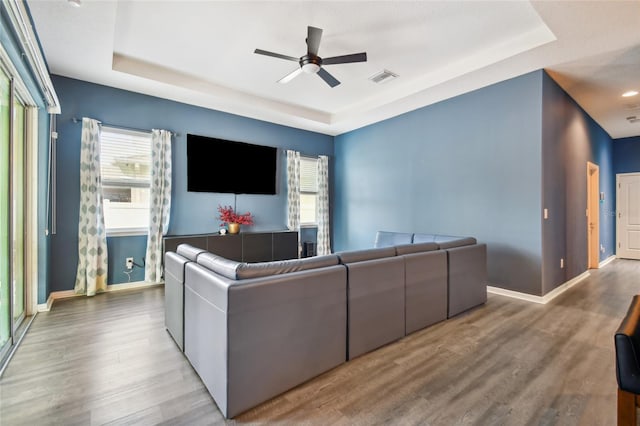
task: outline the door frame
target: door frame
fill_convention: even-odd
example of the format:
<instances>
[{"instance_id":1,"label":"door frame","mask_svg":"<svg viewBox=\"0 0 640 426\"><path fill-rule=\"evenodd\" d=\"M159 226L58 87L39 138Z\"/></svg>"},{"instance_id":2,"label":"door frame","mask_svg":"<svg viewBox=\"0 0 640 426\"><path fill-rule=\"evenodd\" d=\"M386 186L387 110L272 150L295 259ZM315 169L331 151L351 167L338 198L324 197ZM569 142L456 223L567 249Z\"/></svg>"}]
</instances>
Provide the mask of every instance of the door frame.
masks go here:
<instances>
[{"instance_id":1,"label":"door frame","mask_svg":"<svg viewBox=\"0 0 640 426\"><path fill-rule=\"evenodd\" d=\"M24 317L20 326L14 321L13 314L12 288L8 302L10 309L10 338L6 348L0 348L0 375L2 374L5 363L12 355L18 343L37 311L38 283L38 141L38 132L39 114L38 107L23 81L20 74L14 65L4 47L0 43L0 68L8 76L10 83L11 98L9 110L13 115L13 101L17 98L25 107L24 150L23 166L25 175L25 191L23 216L24 226L23 242L24 256ZM10 151L12 146L13 130L13 117L9 120L10 141ZM13 167L10 162L9 169L10 182ZM9 222L11 223L13 213L10 207ZM8 196L12 199L12 189L10 185ZM9 284L14 280L11 272ZM12 236L11 231L9 237L11 241Z\"/></svg>"},{"instance_id":2,"label":"door frame","mask_svg":"<svg viewBox=\"0 0 640 426\"><path fill-rule=\"evenodd\" d=\"M620 258L618 250L620 247L621 241L620 235L621 229L620 222L621 216L620 205L621 193L620 191L621 187L620 178L624 176L625 177L636 177L640 176L640 173L636 172L631 173L620 173L616 174L616 198L615 215L616 233L615 250L615 254L616 258Z\"/></svg>"},{"instance_id":3,"label":"door frame","mask_svg":"<svg viewBox=\"0 0 640 426\"><path fill-rule=\"evenodd\" d=\"M587 207L586 211L587 221L587 269L595 269L599 268L600 249L599 232L599 201L600 197L599 186L599 166L589 161L587 163Z\"/></svg>"}]
</instances>

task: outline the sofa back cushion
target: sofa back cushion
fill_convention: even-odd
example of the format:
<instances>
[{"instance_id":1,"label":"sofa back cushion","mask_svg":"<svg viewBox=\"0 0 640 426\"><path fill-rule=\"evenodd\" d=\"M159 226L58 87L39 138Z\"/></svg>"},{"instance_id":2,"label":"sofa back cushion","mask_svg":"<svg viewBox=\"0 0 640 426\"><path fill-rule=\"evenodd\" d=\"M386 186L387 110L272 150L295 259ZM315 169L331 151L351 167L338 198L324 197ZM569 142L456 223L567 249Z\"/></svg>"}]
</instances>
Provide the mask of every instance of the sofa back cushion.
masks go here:
<instances>
[{"instance_id":1,"label":"sofa back cushion","mask_svg":"<svg viewBox=\"0 0 640 426\"><path fill-rule=\"evenodd\" d=\"M209 253L203 253L196 259L198 264L227 278L234 280L239 280L255 278L319 268L336 265L339 263L337 255L318 256L300 259L294 259L279 261L252 263L247 263L234 261Z\"/></svg>"},{"instance_id":2,"label":"sofa back cushion","mask_svg":"<svg viewBox=\"0 0 640 426\"><path fill-rule=\"evenodd\" d=\"M471 237L466 237L447 235L431 234L417 233L413 235L413 244L432 242L433 243L437 243L440 249L445 249L467 245L476 244L476 239Z\"/></svg>"},{"instance_id":3,"label":"sofa back cushion","mask_svg":"<svg viewBox=\"0 0 640 426\"><path fill-rule=\"evenodd\" d=\"M206 252L206 250L201 249L188 244L181 244L177 246L176 252L180 255L191 261L196 261L197 257L202 253Z\"/></svg>"},{"instance_id":4,"label":"sofa back cushion","mask_svg":"<svg viewBox=\"0 0 640 426\"><path fill-rule=\"evenodd\" d=\"M340 258L340 263L345 264L390 257L395 257L396 251L394 247L384 247L378 248L341 252L336 254Z\"/></svg>"},{"instance_id":5,"label":"sofa back cushion","mask_svg":"<svg viewBox=\"0 0 640 426\"><path fill-rule=\"evenodd\" d=\"M408 244L400 245L395 247L397 256L399 256L408 254L438 250L438 244L433 242L428 242L424 243Z\"/></svg>"},{"instance_id":6,"label":"sofa back cushion","mask_svg":"<svg viewBox=\"0 0 640 426\"><path fill-rule=\"evenodd\" d=\"M476 244L477 242L476 238L470 237L463 238L461 237L455 237L457 238L445 241L438 242L438 247L442 250Z\"/></svg>"},{"instance_id":7,"label":"sofa back cushion","mask_svg":"<svg viewBox=\"0 0 640 426\"><path fill-rule=\"evenodd\" d=\"M415 244L420 243L426 243L430 242L431 243L435 242L435 239L436 235L434 234L414 233L416 234L413 234L412 242Z\"/></svg>"},{"instance_id":8,"label":"sofa back cushion","mask_svg":"<svg viewBox=\"0 0 640 426\"><path fill-rule=\"evenodd\" d=\"M384 247L388 247L403 244L410 244L412 241L412 235L414 234L408 233L393 232L383 231L378 231L375 238L374 247L379 248Z\"/></svg>"},{"instance_id":9,"label":"sofa back cushion","mask_svg":"<svg viewBox=\"0 0 640 426\"><path fill-rule=\"evenodd\" d=\"M237 279L237 270L241 263L236 261L230 260L220 256L207 252L199 255L197 259L197 263L206 268L218 274L230 279L235 280Z\"/></svg>"},{"instance_id":10,"label":"sofa back cushion","mask_svg":"<svg viewBox=\"0 0 640 426\"><path fill-rule=\"evenodd\" d=\"M299 259L294 259L278 261L254 263L241 263L236 270L236 279L242 280L280 274L284 274L294 272L333 266L338 264L338 256L334 254L330 255L318 256Z\"/></svg>"}]
</instances>

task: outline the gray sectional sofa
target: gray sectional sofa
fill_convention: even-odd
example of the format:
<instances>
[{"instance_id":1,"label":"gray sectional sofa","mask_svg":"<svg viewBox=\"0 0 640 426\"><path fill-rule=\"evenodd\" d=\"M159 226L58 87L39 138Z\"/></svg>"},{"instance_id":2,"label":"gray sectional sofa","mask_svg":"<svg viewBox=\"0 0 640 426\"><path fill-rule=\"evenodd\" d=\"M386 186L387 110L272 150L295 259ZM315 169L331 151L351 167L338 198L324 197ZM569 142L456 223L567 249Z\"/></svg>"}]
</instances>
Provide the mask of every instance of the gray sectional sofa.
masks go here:
<instances>
[{"instance_id":1,"label":"gray sectional sofa","mask_svg":"<svg viewBox=\"0 0 640 426\"><path fill-rule=\"evenodd\" d=\"M167 329L199 375L225 417L230 418L345 362L486 301L486 245L476 243L475 239L427 234L381 232L376 235L375 248L338 253L333 255L273 262L251 263L235 262L185 244L179 246L176 253L167 252L165 256L165 323Z\"/></svg>"}]
</instances>

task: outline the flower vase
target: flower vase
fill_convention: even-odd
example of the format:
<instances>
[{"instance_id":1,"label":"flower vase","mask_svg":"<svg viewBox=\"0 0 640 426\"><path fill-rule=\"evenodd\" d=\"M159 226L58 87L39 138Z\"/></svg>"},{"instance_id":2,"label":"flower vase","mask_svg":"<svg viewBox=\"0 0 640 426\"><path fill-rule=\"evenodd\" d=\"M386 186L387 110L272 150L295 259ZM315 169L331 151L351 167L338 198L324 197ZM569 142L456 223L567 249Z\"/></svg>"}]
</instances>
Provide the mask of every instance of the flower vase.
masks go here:
<instances>
[{"instance_id":1,"label":"flower vase","mask_svg":"<svg viewBox=\"0 0 640 426\"><path fill-rule=\"evenodd\" d=\"M240 224L236 223L228 223L228 229L230 234L238 234L240 229Z\"/></svg>"}]
</instances>

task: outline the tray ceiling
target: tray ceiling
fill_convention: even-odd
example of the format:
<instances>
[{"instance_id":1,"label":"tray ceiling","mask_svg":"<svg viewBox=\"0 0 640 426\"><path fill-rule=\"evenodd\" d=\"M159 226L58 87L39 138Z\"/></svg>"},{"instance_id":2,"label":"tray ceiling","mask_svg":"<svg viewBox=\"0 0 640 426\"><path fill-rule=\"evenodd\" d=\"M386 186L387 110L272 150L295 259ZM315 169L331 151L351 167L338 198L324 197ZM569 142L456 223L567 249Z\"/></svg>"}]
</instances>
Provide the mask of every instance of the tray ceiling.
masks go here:
<instances>
[{"instance_id":1,"label":"tray ceiling","mask_svg":"<svg viewBox=\"0 0 640 426\"><path fill-rule=\"evenodd\" d=\"M618 95L631 88L640 89L640 31L640 2L547 2L505 1L500 2L412 1L277 2L215 1L83 1L80 8L71 7L66 1L30 1L29 6L52 73L282 124L335 135L544 67L613 137L640 135L640 124L630 123L619 115L625 110ZM319 54L324 57L367 51L367 63L331 65L324 67L343 83L332 89L317 76L304 74L285 85L276 81L295 69L298 64L252 53L256 47L296 57L306 54L305 39L307 24L324 30ZM397 79L377 85L368 78L385 69L399 75Z\"/></svg>"}]
</instances>

